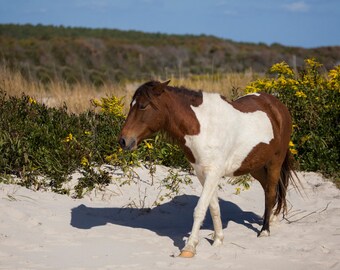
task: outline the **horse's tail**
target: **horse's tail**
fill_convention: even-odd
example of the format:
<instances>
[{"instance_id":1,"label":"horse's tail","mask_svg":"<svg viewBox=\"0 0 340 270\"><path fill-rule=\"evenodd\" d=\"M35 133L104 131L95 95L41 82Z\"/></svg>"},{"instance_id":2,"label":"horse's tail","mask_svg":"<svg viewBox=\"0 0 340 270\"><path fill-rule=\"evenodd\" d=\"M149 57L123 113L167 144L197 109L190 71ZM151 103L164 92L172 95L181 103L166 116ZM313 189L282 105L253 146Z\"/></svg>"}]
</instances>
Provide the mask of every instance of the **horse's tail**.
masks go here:
<instances>
[{"instance_id":1,"label":"horse's tail","mask_svg":"<svg viewBox=\"0 0 340 270\"><path fill-rule=\"evenodd\" d=\"M274 215L277 215L282 211L284 215L287 213L287 204L286 197L288 185L291 183L297 191L301 194L299 186L302 186L299 178L296 173L294 169L294 160L289 149L288 149L283 163L281 169L279 182L277 186L277 195L276 199L277 205L275 210Z\"/></svg>"}]
</instances>

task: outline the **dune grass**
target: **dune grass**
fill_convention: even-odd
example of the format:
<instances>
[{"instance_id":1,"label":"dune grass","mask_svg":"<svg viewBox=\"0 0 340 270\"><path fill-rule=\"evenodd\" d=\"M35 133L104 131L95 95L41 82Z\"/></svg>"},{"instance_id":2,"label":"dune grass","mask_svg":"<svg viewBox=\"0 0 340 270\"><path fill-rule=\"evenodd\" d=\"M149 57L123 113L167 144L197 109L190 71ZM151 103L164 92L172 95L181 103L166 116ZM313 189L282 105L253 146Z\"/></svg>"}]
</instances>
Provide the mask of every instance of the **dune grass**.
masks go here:
<instances>
[{"instance_id":1,"label":"dune grass","mask_svg":"<svg viewBox=\"0 0 340 270\"><path fill-rule=\"evenodd\" d=\"M38 81L28 81L18 72L12 71L5 66L0 66L0 89L6 91L9 95L19 97L23 93L33 98L37 101L51 107L60 107L66 105L69 112L78 114L94 107L91 104L91 100L109 96L124 97L125 104L129 104L131 97L138 86L146 81L133 81L118 83L105 84L101 86L97 87L91 84L82 83L78 83L70 85L62 81L54 81L47 84L43 84ZM171 81L170 85L175 86L184 86L191 89L198 90L202 90L210 92L218 92L231 99L236 96L242 95L246 86L252 81L260 76L251 72L235 73L216 74L194 75L180 78L172 76L164 79L150 76L150 80L154 79L159 81L170 79ZM128 109L126 105L125 111Z\"/></svg>"}]
</instances>

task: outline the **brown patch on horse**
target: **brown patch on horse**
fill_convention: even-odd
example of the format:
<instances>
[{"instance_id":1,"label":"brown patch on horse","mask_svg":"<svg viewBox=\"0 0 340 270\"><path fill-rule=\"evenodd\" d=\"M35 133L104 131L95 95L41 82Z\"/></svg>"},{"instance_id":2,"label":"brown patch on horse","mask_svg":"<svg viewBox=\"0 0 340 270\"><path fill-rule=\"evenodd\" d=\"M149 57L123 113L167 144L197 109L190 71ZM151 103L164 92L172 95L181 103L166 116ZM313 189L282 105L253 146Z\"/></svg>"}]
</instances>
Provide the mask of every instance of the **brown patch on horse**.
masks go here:
<instances>
[{"instance_id":1,"label":"brown patch on horse","mask_svg":"<svg viewBox=\"0 0 340 270\"><path fill-rule=\"evenodd\" d=\"M187 158L191 163L195 163L195 159L193 155L191 150L185 145L186 142L184 137L187 135L195 135L199 134L200 130L200 125L196 116L191 106L197 107L202 104L203 100L203 95L201 91L195 91L182 87L167 87L166 98L176 101L169 103L174 105L168 110L172 112L171 113L168 118L169 120L165 127L165 131L169 133L173 138L177 138L177 141L183 150Z\"/></svg>"},{"instance_id":2,"label":"brown patch on horse","mask_svg":"<svg viewBox=\"0 0 340 270\"><path fill-rule=\"evenodd\" d=\"M267 162L267 158L265 157L272 156L272 153L273 155L271 148L272 150L271 142L269 145L264 143L259 143L259 144L255 146L245 159L243 161L239 169L234 172L234 176L238 176L246 174L259 169Z\"/></svg>"}]
</instances>

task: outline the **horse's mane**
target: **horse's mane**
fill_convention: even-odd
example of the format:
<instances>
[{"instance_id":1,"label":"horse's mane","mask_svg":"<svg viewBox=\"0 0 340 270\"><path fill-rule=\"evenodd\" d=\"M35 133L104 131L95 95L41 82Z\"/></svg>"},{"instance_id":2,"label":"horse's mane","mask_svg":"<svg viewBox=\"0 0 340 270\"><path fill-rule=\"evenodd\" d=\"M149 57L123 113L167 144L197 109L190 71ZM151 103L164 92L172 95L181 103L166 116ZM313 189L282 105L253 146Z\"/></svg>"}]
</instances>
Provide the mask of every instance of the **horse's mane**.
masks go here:
<instances>
[{"instance_id":1,"label":"horse's mane","mask_svg":"<svg viewBox=\"0 0 340 270\"><path fill-rule=\"evenodd\" d=\"M150 101L151 97L150 93L151 89L152 89L160 83L157 81L149 81L140 86L135 92L132 98L132 100L134 100L139 96L145 95L143 96L147 97Z\"/></svg>"},{"instance_id":2,"label":"horse's mane","mask_svg":"<svg viewBox=\"0 0 340 270\"><path fill-rule=\"evenodd\" d=\"M184 95L186 96L195 97L199 98L202 97L202 90L198 90L198 91L190 89L187 88L182 86L178 87L176 87L168 86L167 89L178 94Z\"/></svg>"},{"instance_id":3,"label":"horse's mane","mask_svg":"<svg viewBox=\"0 0 340 270\"><path fill-rule=\"evenodd\" d=\"M150 100L152 95L151 94L152 89L161 83L158 81L153 80L145 83L138 88L133 96L132 100L133 100L137 99L135 98L142 95L146 97ZM185 87L181 86L179 87L167 86L166 89L167 90L172 92L178 94L194 98L201 98L202 96L202 91L200 90L198 91L189 89Z\"/></svg>"}]
</instances>

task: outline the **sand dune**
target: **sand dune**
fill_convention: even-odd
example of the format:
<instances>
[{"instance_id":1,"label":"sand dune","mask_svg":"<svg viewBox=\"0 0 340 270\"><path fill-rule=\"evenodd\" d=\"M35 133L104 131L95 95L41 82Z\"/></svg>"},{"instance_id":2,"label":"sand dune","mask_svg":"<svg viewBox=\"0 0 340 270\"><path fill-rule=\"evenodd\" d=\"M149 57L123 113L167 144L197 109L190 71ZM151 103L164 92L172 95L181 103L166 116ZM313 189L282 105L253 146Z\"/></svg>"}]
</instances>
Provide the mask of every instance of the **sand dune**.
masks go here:
<instances>
[{"instance_id":1,"label":"sand dune","mask_svg":"<svg viewBox=\"0 0 340 270\"><path fill-rule=\"evenodd\" d=\"M212 247L212 223L208 215L203 225L196 257L192 259L183 259L177 257L191 229L193 210L197 202L201 188L196 178L193 185L184 187L180 194L170 201L166 201L156 207L149 207L159 192L157 185L151 187L142 181L134 185L120 187L111 184L104 192L93 192L82 199L76 199L46 191L33 191L14 185L0 184L0 269L261 269L340 269L340 191L331 183L314 173L299 173L304 186L305 196L301 197L295 190L290 190L288 196L290 208L288 215L283 219L277 221L272 226L270 237L257 238L257 234L261 227L261 219L264 209L264 197L260 185L256 182L251 183L251 188L236 195L234 186L223 182L219 193L225 239L223 247ZM165 168L157 168L156 179L163 179ZM148 178L147 172L140 169L141 177Z\"/></svg>"}]
</instances>

